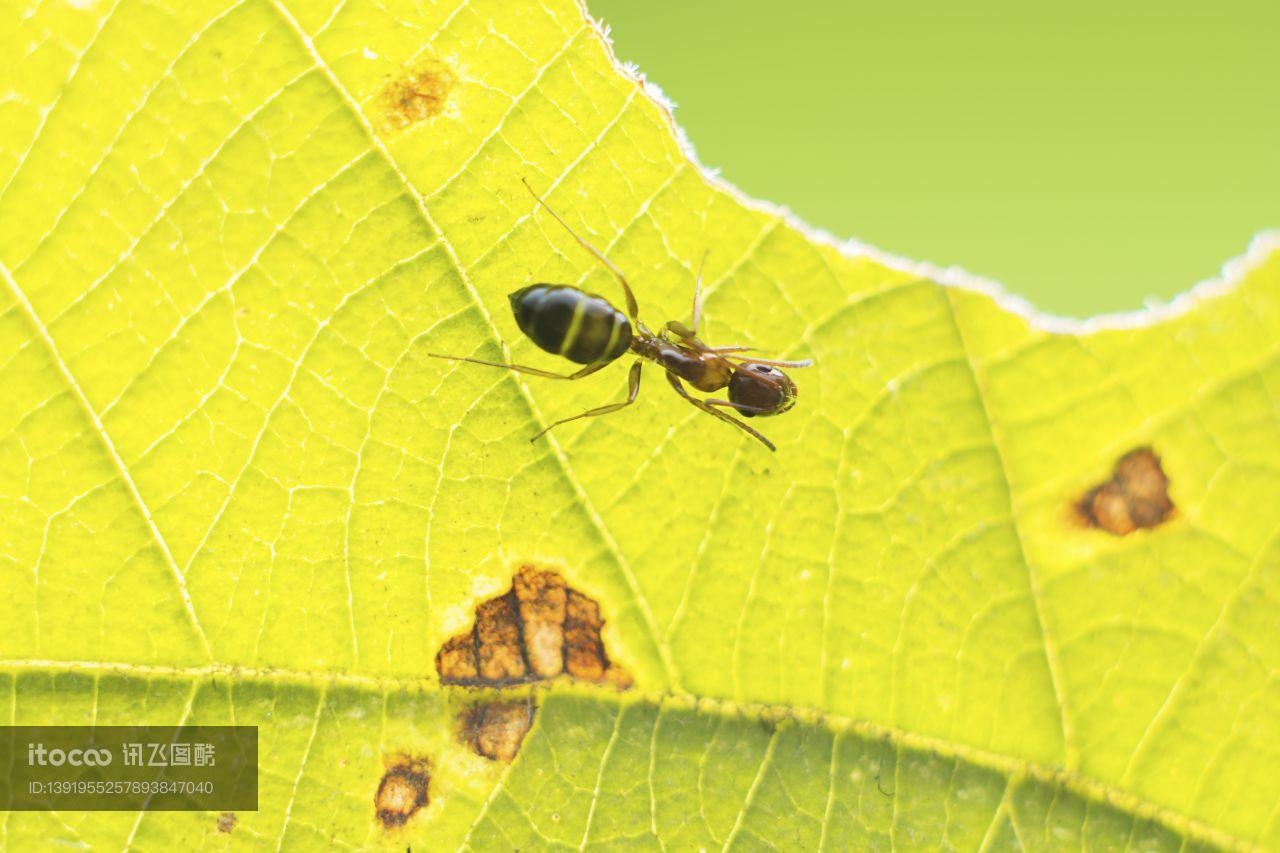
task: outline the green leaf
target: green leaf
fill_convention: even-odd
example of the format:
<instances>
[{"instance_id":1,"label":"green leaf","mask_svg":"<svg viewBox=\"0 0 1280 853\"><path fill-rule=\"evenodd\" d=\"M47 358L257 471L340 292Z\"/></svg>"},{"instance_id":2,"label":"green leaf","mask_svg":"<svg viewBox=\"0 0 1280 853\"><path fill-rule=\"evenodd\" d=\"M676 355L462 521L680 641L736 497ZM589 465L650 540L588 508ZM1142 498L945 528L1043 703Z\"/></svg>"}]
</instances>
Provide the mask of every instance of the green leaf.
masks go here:
<instances>
[{"instance_id":1,"label":"green leaf","mask_svg":"<svg viewBox=\"0 0 1280 853\"><path fill-rule=\"evenodd\" d=\"M1280 847L1276 750L1280 721L1280 539L1280 255L1265 241L1228 278L1167 311L1076 327L1030 318L980 290L812 236L774 210L749 204L690 162L663 106L616 66L603 39L575 2L370 2L7 2L0 143L0 681L12 723L230 722L262 727L261 807L229 828L208 813L7 813L2 843L19 850L56 840L106 848L570 846L846 848ZM631 276L648 323L687 318L697 264L706 249L706 337L814 361L793 413L757 423L779 446L776 454L686 405L650 369L636 407L527 441L553 419L623 397L622 366L576 384L547 382L427 357L430 351L554 365L516 331L505 294L530 281L570 282L618 298L617 286L527 195L523 177ZM603 607L607 653L635 678L628 691L558 681L539 690L535 726L511 766L475 755L457 736L457 712L483 694L439 685L433 656L527 562L556 570ZM1082 522L1077 505L1129 449L1158 454L1176 511L1160 525L1119 536ZM390 754L425 755L433 766L429 805L394 830L375 820L373 799Z\"/></svg>"}]
</instances>

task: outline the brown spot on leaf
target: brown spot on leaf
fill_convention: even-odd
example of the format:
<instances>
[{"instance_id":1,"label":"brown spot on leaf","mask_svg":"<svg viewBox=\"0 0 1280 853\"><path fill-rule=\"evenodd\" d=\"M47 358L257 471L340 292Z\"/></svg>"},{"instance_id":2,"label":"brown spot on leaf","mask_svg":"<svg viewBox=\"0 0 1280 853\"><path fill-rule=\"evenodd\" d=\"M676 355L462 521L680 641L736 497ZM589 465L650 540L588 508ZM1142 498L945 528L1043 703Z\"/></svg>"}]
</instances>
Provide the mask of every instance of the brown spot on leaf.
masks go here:
<instances>
[{"instance_id":1,"label":"brown spot on leaf","mask_svg":"<svg viewBox=\"0 0 1280 853\"><path fill-rule=\"evenodd\" d=\"M376 113L381 126L393 131L400 131L438 115L443 109L456 82L456 77L448 64L436 59L424 59L403 70L400 76L387 82L378 94L376 100Z\"/></svg>"},{"instance_id":2,"label":"brown spot on leaf","mask_svg":"<svg viewBox=\"0 0 1280 853\"><path fill-rule=\"evenodd\" d=\"M394 754L383 759L387 768L375 793L375 814L382 827L389 830L402 826L421 808L429 802L430 763L426 758Z\"/></svg>"},{"instance_id":3,"label":"brown spot on leaf","mask_svg":"<svg viewBox=\"0 0 1280 853\"><path fill-rule=\"evenodd\" d=\"M531 699L526 701L485 703L469 706L460 716L462 741L478 755L494 760L506 762L512 761L518 752L522 742L532 725L535 707Z\"/></svg>"},{"instance_id":4,"label":"brown spot on leaf","mask_svg":"<svg viewBox=\"0 0 1280 853\"><path fill-rule=\"evenodd\" d=\"M573 678L591 681L603 681L608 673L609 662L604 650L600 633L603 624L597 602L569 589L566 604L566 617L564 625L564 651L565 667Z\"/></svg>"},{"instance_id":5,"label":"brown spot on leaf","mask_svg":"<svg viewBox=\"0 0 1280 853\"><path fill-rule=\"evenodd\" d=\"M1126 535L1140 528L1152 528L1166 521L1173 514L1174 506L1168 495L1169 480L1163 471L1159 459L1149 447L1132 450L1116 462L1112 478L1088 491L1076 507L1088 525L1101 528L1115 535Z\"/></svg>"},{"instance_id":6,"label":"brown spot on leaf","mask_svg":"<svg viewBox=\"0 0 1280 853\"><path fill-rule=\"evenodd\" d=\"M553 678L563 671L565 659L564 647L569 590L560 576L550 572L539 572L526 568L516 574L513 580L513 589L524 623L525 654L529 662L530 671L540 678Z\"/></svg>"},{"instance_id":7,"label":"brown spot on leaf","mask_svg":"<svg viewBox=\"0 0 1280 853\"><path fill-rule=\"evenodd\" d=\"M508 592L478 605L473 629L447 640L436 656L437 670L443 684L502 686L552 679L565 674L574 679L610 683L623 688L630 686L630 675L610 661L601 640L602 620L598 603L568 586L559 574L526 566L518 571Z\"/></svg>"},{"instance_id":8,"label":"brown spot on leaf","mask_svg":"<svg viewBox=\"0 0 1280 853\"><path fill-rule=\"evenodd\" d=\"M237 815L233 812L221 812L216 819L216 828L219 833L228 834L234 830L238 822Z\"/></svg>"}]
</instances>

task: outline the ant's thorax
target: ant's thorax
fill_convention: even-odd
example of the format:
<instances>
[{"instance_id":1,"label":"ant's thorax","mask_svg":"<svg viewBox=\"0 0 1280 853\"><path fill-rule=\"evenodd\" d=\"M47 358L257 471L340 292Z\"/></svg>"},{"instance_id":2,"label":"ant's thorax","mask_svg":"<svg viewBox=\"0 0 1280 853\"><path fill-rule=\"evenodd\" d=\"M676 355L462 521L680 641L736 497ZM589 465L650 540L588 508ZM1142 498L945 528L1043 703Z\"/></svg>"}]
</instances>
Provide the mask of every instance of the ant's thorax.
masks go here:
<instances>
[{"instance_id":1,"label":"ant's thorax","mask_svg":"<svg viewBox=\"0 0 1280 853\"><path fill-rule=\"evenodd\" d=\"M710 351L698 340L671 340L655 334L642 325L638 325L631 342L631 350L640 356L654 362L702 392L714 392L727 387L735 371L735 366L720 354Z\"/></svg>"}]
</instances>

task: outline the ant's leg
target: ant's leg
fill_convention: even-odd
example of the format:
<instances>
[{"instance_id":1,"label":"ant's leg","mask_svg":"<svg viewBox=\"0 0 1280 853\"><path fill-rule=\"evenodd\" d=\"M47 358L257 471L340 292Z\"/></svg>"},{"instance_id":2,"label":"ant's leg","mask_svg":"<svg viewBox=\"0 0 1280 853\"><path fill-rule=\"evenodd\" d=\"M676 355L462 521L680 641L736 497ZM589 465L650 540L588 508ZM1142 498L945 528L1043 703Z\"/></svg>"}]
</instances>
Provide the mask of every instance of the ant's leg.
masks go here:
<instances>
[{"instance_id":1,"label":"ant's leg","mask_svg":"<svg viewBox=\"0 0 1280 853\"><path fill-rule=\"evenodd\" d=\"M710 250L704 250L697 272L695 282L692 317L692 331L695 336L700 325L700 319L702 303L702 293L701 289L702 275L706 260Z\"/></svg>"},{"instance_id":2,"label":"ant's leg","mask_svg":"<svg viewBox=\"0 0 1280 853\"><path fill-rule=\"evenodd\" d=\"M532 189L527 180L522 177L521 180L534 198L542 207L556 219L581 246L592 254L607 268L611 271L618 280L623 288L627 304L628 316L633 322L638 319L638 305L630 286L621 270L609 260L602 253L580 236Z\"/></svg>"},{"instance_id":3,"label":"ant's leg","mask_svg":"<svg viewBox=\"0 0 1280 853\"><path fill-rule=\"evenodd\" d=\"M665 330L686 341L696 341L696 332L678 321L669 321L664 326Z\"/></svg>"},{"instance_id":4,"label":"ant's leg","mask_svg":"<svg viewBox=\"0 0 1280 853\"><path fill-rule=\"evenodd\" d=\"M772 442L753 428L722 411L697 398L690 395L685 389L678 377L668 372L667 377L669 382L681 396L697 408L746 432L758 440L772 451L777 450Z\"/></svg>"},{"instance_id":5,"label":"ant's leg","mask_svg":"<svg viewBox=\"0 0 1280 853\"><path fill-rule=\"evenodd\" d=\"M692 317L692 327L687 327L678 321L670 321L665 324L665 329L686 341L693 342L697 341L697 330L700 324L701 306L701 285L703 268L709 252L704 251L696 275ZM709 348L703 347L704 350L719 352L726 351L742 351L738 348Z\"/></svg>"},{"instance_id":6,"label":"ant's leg","mask_svg":"<svg viewBox=\"0 0 1280 853\"><path fill-rule=\"evenodd\" d=\"M736 411L753 415L770 414L770 410L725 400L709 398L704 400L708 405L731 409Z\"/></svg>"},{"instance_id":7,"label":"ant's leg","mask_svg":"<svg viewBox=\"0 0 1280 853\"><path fill-rule=\"evenodd\" d=\"M625 401L594 408L579 414L559 420L549 425L532 437L530 441L535 441L552 428L578 419L603 415L618 411L632 404L637 398L640 384L642 361L638 359L633 365L629 373L628 382L628 395Z\"/></svg>"},{"instance_id":8,"label":"ant's leg","mask_svg":"<svg viewBox=\"0 0 1280 853\"><path fill-rule=\"evenodd\" d=\"M537 368L522 365L489 361L467 357L428 353L428 357L454 361L458 361L510 370L516 372L552 379L573 380L583 378L599 370L611 362L598 362L590 364L571 374L562 374Z\"/></svg>"},{"instance_id":9,"label":"ant's leg","mask_svg":"<svg viewBox=\"0 0 1280 853\"><path fill-rule=\"evenodd\" d=\"M763 359L743 356L730 356L738 361L744 361L750 363L792 368L802 368L812 366L814 360L810 359L798 360L794 361L784 360ZM725 352L726 350L720 349L715 352ZM746 351L746 347L745 349L739 351Z\"/></svg>"}]
</instances>

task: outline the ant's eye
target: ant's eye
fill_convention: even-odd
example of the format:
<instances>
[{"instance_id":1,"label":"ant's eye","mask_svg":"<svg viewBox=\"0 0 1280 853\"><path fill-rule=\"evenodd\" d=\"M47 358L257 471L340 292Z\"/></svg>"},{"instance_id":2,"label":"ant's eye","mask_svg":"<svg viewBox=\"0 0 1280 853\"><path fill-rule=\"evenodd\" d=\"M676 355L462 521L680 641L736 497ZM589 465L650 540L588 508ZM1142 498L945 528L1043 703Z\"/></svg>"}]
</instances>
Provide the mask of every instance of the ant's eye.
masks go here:
<instances>
[{"instance_id":1,"label":"ant's eye","mask_svg":"<svg viewBox=\"0 0 1280 853\"><path fill-rule=\"evenodd\" d=\"M771 366L762 364L753 364L753 369L758 372L766 374L770 374L775 372Z\"/></svg>"}]
</instances>

